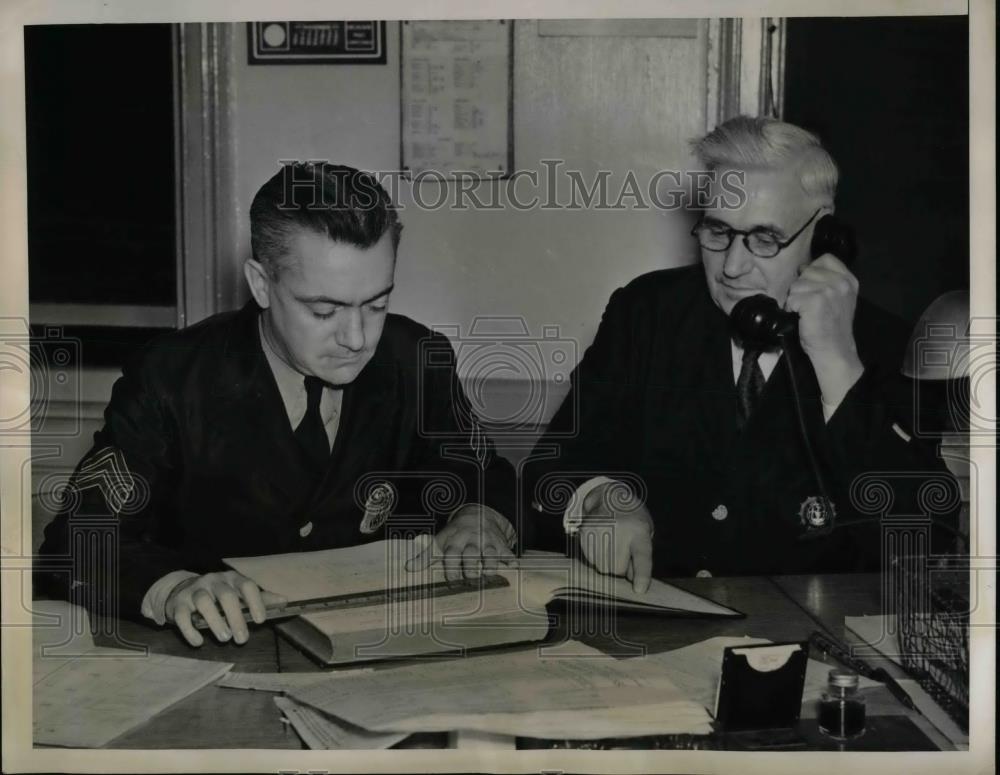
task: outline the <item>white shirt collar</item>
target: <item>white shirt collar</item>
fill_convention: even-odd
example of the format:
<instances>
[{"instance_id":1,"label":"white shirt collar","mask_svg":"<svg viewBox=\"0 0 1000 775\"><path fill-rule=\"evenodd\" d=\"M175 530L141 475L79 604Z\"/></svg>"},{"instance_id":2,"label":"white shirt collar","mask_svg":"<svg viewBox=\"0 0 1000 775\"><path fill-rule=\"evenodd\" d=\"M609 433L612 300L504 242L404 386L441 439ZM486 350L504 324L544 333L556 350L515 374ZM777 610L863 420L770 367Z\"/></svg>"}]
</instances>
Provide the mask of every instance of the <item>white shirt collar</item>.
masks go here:
<instances>
[{"instance_id":1,"label":"white shirt collar","mask_svg":"<svg viewBox=\"0 0 1000 775\"><path fill-rule=\"evenodd\" d=\"M258 332L262 348L276 383L292 428L296 428L304 416L307 408L307 399L304 382L305 376L293 368L274 351L263 330L263 316L258 317ZM324 425L328 425L333 417L339 413L342 394L341 390L326 386L321 397L320 412Z\"/></svg>"},{"instance_id":2,"label":"white shirt collar","mask_svg":"<svg viewBox=\"0 0 1000 775\"><path fill-rule=\"evenodd\" d=\"M782 354L781 350L767 351L762 352L758 359L758 363L764 376L765 380L768 380ZM733 365L734 385L738 380L739 375L742 368L742 364L744 349L738 345L731 339L732 361Z\"/></svg>"}]
</instances>

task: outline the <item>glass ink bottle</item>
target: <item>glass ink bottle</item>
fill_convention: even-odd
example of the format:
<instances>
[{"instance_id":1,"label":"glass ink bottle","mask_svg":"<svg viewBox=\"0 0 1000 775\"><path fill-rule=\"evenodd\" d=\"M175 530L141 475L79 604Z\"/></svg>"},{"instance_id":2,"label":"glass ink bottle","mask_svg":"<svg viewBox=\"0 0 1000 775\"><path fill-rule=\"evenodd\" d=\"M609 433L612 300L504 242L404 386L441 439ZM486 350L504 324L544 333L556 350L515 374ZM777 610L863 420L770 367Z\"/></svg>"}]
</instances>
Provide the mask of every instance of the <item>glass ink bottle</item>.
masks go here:
<instances>
[{"instance_id":1,"label":"glass ink bottle","mask_svg":"<svg viewBox=\"0 0 1000 775\"><path fill-rule=\"evenodd\" d=\"M818 722L820 730L831 737L840 740L851 739L863 733L865 729L866 708L864 698L858 694L859 679L857 674L841 669L834 669L829 672L827 689L823 694L819 704Z\"/></svg>"}]
</instances>

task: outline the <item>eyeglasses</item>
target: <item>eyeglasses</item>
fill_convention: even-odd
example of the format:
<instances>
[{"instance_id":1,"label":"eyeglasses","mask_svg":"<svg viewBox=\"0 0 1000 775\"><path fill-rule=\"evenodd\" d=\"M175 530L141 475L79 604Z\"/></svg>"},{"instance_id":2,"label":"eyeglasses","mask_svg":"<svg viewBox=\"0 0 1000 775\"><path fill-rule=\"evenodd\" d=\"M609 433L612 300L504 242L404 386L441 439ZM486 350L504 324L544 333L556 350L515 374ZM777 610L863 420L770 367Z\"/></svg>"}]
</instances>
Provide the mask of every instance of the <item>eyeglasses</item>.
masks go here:
<instances>
[{"instance_id":1,"label":"eyeglasses","mask_svg":"<svg viewBox=\"0 0 1000 775\"><path fill-rule=\"evenodd\" d=\"M714 252L723 252L729 249L736 235L741 235L745 246L749 252L758 257L765 258L773 257L793 243L813 221L823 208L818 208L806 223L789 238L783 242L771 231L763 227L758 227L747 231L734 229L721 222L703 218L697 222L690 233L697 238L702 248Z\"/></svg>"}]
</instances>

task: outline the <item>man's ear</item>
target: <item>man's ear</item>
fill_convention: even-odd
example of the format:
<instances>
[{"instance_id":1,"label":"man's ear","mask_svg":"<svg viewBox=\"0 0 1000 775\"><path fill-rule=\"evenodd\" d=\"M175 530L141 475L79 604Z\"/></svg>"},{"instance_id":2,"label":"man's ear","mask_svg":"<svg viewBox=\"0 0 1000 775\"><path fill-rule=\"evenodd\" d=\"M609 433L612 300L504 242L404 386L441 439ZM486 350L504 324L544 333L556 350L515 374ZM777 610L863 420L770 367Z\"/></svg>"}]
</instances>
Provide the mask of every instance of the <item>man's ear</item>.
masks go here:
<instances>
[{"instance_id":1,"label":"man's ear","mask_svg":"<svg viewBox=\"0 0 1000 775\"><path fill-rule=\"evenodd\" d=\"M244 274L251 293L260 308L267 309L270 305L271 278L267 269L259 262L252 258L246 260L244 264Z\"/></svg>"}]
</instances>

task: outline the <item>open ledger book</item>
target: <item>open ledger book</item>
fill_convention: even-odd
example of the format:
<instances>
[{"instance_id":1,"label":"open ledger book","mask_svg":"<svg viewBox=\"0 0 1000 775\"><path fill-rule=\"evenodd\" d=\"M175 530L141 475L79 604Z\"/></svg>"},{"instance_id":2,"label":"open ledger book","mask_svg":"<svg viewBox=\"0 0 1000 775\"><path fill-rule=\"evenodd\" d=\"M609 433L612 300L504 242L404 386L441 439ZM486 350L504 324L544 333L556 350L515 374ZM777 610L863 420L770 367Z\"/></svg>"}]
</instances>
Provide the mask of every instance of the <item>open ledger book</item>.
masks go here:
<instances>
[{"instance_id":1,"label":"open ledger book","mask_svg":"<svg viewBox=\"0 0 1000 775\"><path fill-rule=\"evenodd\" d=\"M565 600L573 607L597 606L671 616L700 617L739 617L743 614L655 579L645 594L636 594L627 580L601 574L579 561L557 553L528 552L509 567L501 566L500 577L480 585L473 579L457 593L453 585L446 594L425 594L414 588L442 590L446 580L440 561L418 571L405 570L406 561L423 547L428 537L422 536L412 540L390 539L353 547L312 552L226 559L227 564L265 589L285 596L289 603L327 598L354 600L349 605L305 614L277 626L279 631L322 663L331 664L406 657L544 639L550 628L545 606L554 600Z\"/></svg>"}]
</instances>

